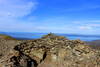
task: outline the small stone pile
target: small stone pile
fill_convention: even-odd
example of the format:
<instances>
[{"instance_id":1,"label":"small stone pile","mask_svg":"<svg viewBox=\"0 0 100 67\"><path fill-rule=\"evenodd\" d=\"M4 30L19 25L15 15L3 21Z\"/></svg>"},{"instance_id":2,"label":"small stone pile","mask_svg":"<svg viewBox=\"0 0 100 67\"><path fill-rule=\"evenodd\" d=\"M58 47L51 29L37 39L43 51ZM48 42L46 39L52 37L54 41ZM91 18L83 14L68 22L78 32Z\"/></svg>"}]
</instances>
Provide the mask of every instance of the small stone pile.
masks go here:
<instances>
[{"instance_id":1,"label":"small stone pile","mask_svg":"<svg viewBox=\"0 0 100 67\"><path fill-rule=\"evenodd\" d=\"M100 51L98 50L93 49L87 45L83 42L79 40L69 40L66 38L62 36L58 36L54 34L53 34L49 33L51 34L46 35L39 39L31 40L23 42L14 47L13 52L10 53L8 59L6 61L2 61L0 65L1 65L1 67L29 67L100 67Z\"/></svg>"}]
</instances>

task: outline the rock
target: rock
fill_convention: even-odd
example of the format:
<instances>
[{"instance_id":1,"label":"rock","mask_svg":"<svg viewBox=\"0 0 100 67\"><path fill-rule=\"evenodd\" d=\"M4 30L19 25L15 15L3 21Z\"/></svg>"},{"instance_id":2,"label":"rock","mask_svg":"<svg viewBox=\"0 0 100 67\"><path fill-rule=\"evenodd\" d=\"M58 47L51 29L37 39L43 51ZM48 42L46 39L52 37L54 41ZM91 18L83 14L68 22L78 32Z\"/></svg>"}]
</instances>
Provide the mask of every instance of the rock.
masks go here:
<instances>
[{"instance_id":1,"label":"rock","mask_svg":"<svg viewBox=\"0 0 100 67\"><path fill-rule=\"evenodd\" d=\"M93 49L87 45L83 42L79 40L69 40L62 36L58 36L50 33L51 34L46 35L39 39L31 40L20 43L14 47L13 53L14 51L13 55L10 55L12 56L7 59L10 60L6 63L12 65L9 67L100 67L100 51L95 49Z\"/></svg>"},{"instance_id":2,"label":"rock","mask_svg":"<svg viewBox=\"0 0 100 67\"><path fill-rule=\"evenodd\" d=\"M1 58L5 55L9 54L9 53L13 48L14 46L21 42L21 41L16 40L12 40L0 39L0 58Z\"/></svg>"}]
</instances>

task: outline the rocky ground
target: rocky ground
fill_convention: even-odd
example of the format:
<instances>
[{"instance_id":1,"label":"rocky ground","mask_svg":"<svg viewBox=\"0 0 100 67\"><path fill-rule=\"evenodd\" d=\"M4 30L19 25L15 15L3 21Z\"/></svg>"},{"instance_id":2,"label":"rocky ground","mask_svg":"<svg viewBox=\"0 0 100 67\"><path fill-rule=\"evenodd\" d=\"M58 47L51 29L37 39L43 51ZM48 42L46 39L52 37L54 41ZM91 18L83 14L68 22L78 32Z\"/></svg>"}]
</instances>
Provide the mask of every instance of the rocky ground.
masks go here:
<instances>
[{"instance_id":1,"label":"rocky ground","mask_svg":"<svg viewBox=\"0 0 100 67\"><path fill-rule=\"evenodd\" d=\"M9 54L10 50L13 49L14 46L18 44L17 43L21 42L9 36L0 34L0 58L7 54Z\"/></svg>"},{"instance_id":2,"label":"rocky ground","mask_svg":"<svg viewBox=\"0 0 100 67\"><path fill-rule=\"evenodd\" d=\"M2 54L1 53L0 63L0 67L100 67L100 50L94 49L87 45L83 42L79 40L70 40L62 36L57 36L53 34L50 34L46 35L39 39L24 41L11 40L11 42L7 42L9 41L7 39L6 42L0 41L0 47L1 45L6 46L8 44L9 44L8 48L4 47L2 48L2 52L4 48L5 49L4 51L5 53L3 54L5 56L2 56ZM0 49L1 51L1 47Z\"/></svg>"}]
</instances>

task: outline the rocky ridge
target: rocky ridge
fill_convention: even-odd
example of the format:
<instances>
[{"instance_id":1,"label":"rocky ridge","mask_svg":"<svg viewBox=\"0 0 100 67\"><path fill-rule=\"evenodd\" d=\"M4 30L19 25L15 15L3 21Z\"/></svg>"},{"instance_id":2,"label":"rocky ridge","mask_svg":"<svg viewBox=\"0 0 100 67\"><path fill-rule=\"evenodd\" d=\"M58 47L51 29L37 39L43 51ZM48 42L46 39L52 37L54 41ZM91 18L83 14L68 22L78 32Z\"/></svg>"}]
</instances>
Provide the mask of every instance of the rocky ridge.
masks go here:
<instances>
[{"instance_id":1,"label":"rocky ridge","mask_svg":"<svg viewBox=\"0 0 100 67\"><path fill-rule=\"evenodd\" d=\"M66 38L62 36L58 36L50 33L51 34L46 35L39 39L31 40L22 42L16 45L9 54L1 59L0 64L1 66L0 67L100 67L100 51L95 49L93 49L87 45L83 42L79 40L69 40Z\"/></svg>"}]
</instances>

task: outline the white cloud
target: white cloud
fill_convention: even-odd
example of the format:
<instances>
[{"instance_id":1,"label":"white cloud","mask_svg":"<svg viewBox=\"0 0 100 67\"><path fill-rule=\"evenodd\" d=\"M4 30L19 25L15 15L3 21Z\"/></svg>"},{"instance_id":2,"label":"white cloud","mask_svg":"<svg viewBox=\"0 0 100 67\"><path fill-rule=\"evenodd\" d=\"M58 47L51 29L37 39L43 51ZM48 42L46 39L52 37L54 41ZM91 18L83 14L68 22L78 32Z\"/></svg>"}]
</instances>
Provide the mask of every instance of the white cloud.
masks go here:
<instances>
[{"instance_id":1,"label":"white cloud","mask_svg":"<svg viewBox=\"0 0 100 67\"><path fill-rule=\"evenodd\" d=\"M96 28L100 28L100 20L83 20L79 21L72 21L73 24L77 25L78 29L85 30L95 30Z\"/></svg>"},{"instance_id":2,"label":"white cloud","mask_svg":"<svg viewBox=\"0 0 100 67\"><path fill-rule=\"evenodd\" d=\"M27 27L28 29L28 26L33 25L29 23L28 22L27 20L27 24L25 20L23 20L23 21L18 18L21 18L25 16L30 14L31 12L31 11L35 10L37 6L37 2L36 1L32 1L20 0L0 0L0 31L22 31L26 29ZM33 26L30 27L31 28Z\"/></svg>"},{"instance_id":3,"label":"white cloud","mask_svg":"<svg viewBox=\"0 0 100 67\"><path fill-rule=\"evenodd\" d=\"M99 23L100 21L100 20L86 20L82 22L94 23Z\"/></svg>"},{"instance_id":4,"label":"white cloud","mask_svg":"<svg viewBox=\"0 0 100 67\"><path fill-rule=\"evenodd\" d=\"M100 27L100 24L89 24L88 26L96 27Z\"/></svg>"},{"instance_id":5,"label":"white cloud","mask_svg":"<svg viewBox=\"0 0 100 67\"><path fill-rule=\"evenodd\" d=\"M84 30L92 30L92 27L90 26L80 26L79 29Z\"/></svg>"},{"instance_id":6,"label":"white cloud","mask_svg":"<svg viewBox=\"0 0 100 67\"><path fill-rule=\"evenodd\" d=\"M31 1L29 2L25 2L25 0L0 0L0 17L13 17L13 18L17 17L21 17L29 14L31 9L36 7L36 2L31 2Z\"/></svg>"},{"instance_id":7,"label":"white cloud","mask_svg":"<svg viewBox=\"0 0 100 67\"><path fill-rule=\"evenodd\" d=\"M100 20L82 20L80 21L72 21L73 24L81 25L87 27L100 27Z\"/></svg>"}]
</instances>

